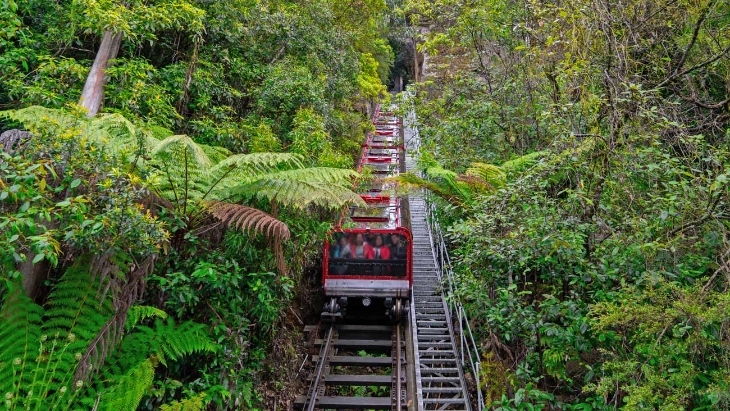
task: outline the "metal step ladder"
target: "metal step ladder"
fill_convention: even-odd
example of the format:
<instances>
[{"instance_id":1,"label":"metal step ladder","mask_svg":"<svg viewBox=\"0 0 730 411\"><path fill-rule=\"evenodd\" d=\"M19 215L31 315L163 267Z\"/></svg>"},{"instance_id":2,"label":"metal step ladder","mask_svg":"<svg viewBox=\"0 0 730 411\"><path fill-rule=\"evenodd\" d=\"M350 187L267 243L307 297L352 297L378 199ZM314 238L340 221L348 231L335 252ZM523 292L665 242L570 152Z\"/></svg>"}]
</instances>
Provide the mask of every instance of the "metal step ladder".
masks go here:
<instances>
[{"instance_id":1,"label":"metal step ladder","mask_svg":"<svg viewBox=\"0 0 730 411\"><path fill-rule=\"evenodd\" d=\"M418 405L415 410L453 410L472 411L468 390L457 348L453 327L447 304L441 289L441 274L438 267L426 215L427 211L425 200L421 194L411 194L409 198L409 202L414 258L413 268L414 282L410 313L413 330ZM416 159L412 152L417 151L419 145L417 130L409 126L412 121L407 121L408 126L404 131L406 146L409 150L406 155L406 170L410 172L416 171Z\"/></svg>"},{"instance_id":2,"label":"metal step ladder","mask_svg":"<svg viewBox=\"0 0 730 411\"><path fill-rule=\"evenodd\" d=\"M437 266L426 219L426 203L421 195L410 195L409 200L413 238L414 262L414 278L413 297L411 310L415 333L414 342L420 376L416 377L422 400L422 410L456 410L471 411L471 406L460 359L457 350L453 327L445 298L442 294L440 272Z\"/></svg>"}]
</instances>

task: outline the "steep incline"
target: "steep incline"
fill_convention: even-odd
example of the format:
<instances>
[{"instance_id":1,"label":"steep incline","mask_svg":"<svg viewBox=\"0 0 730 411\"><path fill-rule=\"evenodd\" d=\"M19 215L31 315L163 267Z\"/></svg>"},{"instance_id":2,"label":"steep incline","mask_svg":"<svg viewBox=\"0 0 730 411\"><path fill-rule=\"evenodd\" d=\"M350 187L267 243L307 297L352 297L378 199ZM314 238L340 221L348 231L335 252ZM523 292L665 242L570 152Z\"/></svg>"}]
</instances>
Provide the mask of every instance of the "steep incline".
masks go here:
<instances>
[{"instance_id":1,"label":"steep incline","mask_svg":"<svg viewBox=\"0 0 730 411\"><path fill-rule=\"evenodd\" d=\"M459 357L451 319L446 301L441 292L441 279L440 270L437 265L431 234L426 217L426 204L422 194L409 195L411 226L413 237L414 267L414 284L410 318L413 325L413 334L418 404L416 410L471 410L467 386ZM413 117L404 121L404 138L408 152L406 156L406 171L416 172L415 159L419 143L417 130L413 126Z\"/></svg>"}]
</instances>

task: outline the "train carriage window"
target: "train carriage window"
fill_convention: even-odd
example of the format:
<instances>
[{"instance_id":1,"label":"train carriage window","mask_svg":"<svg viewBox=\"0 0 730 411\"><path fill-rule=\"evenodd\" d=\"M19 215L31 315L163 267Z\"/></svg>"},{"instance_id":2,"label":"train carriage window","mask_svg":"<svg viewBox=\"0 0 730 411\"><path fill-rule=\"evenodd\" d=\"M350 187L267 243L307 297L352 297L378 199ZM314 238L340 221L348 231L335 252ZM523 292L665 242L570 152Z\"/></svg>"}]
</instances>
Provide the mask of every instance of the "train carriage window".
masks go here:
<instances>
[{"instance_id":1,"label":"train carriage window","mask_svg":"<svg viewBox=\"0 0 730 411\"><path fill-rule=\"evenodd\" d=\"M406 275L407 245L407 240L404 235L396 233L335 233L330 244L330 254L328 271L330 275L373 275L394 276L401 277Z\"/></svg>"}]
</instances>

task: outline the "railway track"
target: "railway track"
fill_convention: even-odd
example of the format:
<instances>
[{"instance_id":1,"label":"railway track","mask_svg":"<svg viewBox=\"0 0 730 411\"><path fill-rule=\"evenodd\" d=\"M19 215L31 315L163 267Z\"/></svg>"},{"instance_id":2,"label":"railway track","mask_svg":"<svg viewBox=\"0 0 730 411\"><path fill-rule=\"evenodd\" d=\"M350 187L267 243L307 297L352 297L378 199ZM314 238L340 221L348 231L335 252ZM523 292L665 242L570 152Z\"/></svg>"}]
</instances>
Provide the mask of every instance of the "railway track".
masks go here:
<instances>
[{"instance_id":1,"label":"railway track","mask_svg":"<svg viewBox=\"0 0 730 411\"><path fill-rule=\"evenodd\" d=\"M309 391L295 399L294 408L307 411L320 410L377 410L416 411L439 410L470 411L484 407L479 381L479 355L471 333L469 322L460 305L448 301L443 293L449 293L453 280L453 274L440 231L428 217L429 209L422 193L411 193L404 203L405 207L385 196L384 210L394 209L396 217L403 217L412 250L408 252L409 270L413 276L406 294L398 294L395 307L399 307L391 318L403 319L394 325L355 324L359 321L376 321L379 310L394 307L381 301L381 308L372 307L370 297L389 292L398 279L373 276L372 271L354 274L365 275L366 280L355 278L358 288L340 301L336 293L331 298L325 321L318 325L305 327L305 335L310 335ZM382 175L393 172L390 165L397 165L400 171L418 172L416 164L420 141L412 113L406 123L389 119L376 122L376 134L370 136L364 148L360 166L366 163ZM401 226L398 218L375 219L383 213L375 205L370 205L378 213L363 215L361 221L353 214L352 221L361 225L357 234L362 244L363 235L372 233L370 224L388 224L396 221L392 229ZM341 272L325 270L323 274L323 287L327 290L327 280L331 278L330 290L343 286L337 281L354 283L351 278L337 276ZM409 151L391 152L387 146L395 141L401 141ZM381 193L382 186L370 192L369 200L371 204L381 201L373 192ZM398 126L400 138L390 141L394 133L393 126ZM407 310L400 310L403 300L410 304ZM325 248L325 263L330 257ZM470 391L476 391L474 402Z\"/></svg>"},{"instance_id":2,"label":"railway track","mask_svg":"<svg viewBox=\"0 0 730 411\"><path fill-rule=\"evenodd\" d=\"M346 325L334 324L305 327L305 333L315 336L311 341L312 348L319 349L317 355L312 356L313 370L309 377L310 381L308 394L297 397L294 405L296 409L308 411L319 410L389 410L404 411L413 401L413 383L408 376L411 352L410 348L409 325L406 323L389 326L383 325Z\"/></svg>"}]
</instances>

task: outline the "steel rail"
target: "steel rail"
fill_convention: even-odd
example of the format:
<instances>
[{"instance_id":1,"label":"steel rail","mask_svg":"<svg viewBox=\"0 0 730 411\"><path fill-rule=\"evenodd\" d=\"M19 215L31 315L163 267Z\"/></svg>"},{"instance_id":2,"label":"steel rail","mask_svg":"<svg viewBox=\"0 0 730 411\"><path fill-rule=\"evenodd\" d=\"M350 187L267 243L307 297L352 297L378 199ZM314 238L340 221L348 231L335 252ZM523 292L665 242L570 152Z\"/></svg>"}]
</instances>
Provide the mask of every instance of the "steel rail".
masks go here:
<instances>
[{"instance_id":1,"label":"steel rail","mask_svg":"<svg viewBox=\"0 0 730 411\"><path fill-rule=\"evenodd\" d=\"M295 408L308 411L324 409L368 409L405 411L409 400L415 403L415 387L411 373L407 370L412 354L408 350L406 333L411 333L410 324L407 320L390 326L343 324L334 324L324 330L322 337L314 340L315 344L319 346L319 355L310 358L316 363L312 372L309 390L306 395L298 396L295 400ZM377 396L339 396L330 393L333 387L360 386L385 386L387 380L390 384L390 398ZM351 366L356 367L374 367L383 369L390 366L390 373L384 375L379 373L357 374L333 372L333 370ZM388 359L378 356L363 356L347 353L354 349L372 349L376 351L384 351L390 347L390 355ZM320 326L306 326L305 331L316 331ZM390 339L384 336L389 329Z\"/></svg>"},{"instance_id":2,"label":"steel rail","mask_svg":"<svg viewBox=\"0 0 730 411\"><path fill-rule=\"evenodd\" d=\"M325 365L328 362L329 352L335 327L334 325L330 325L327 333L327 337L320 351L320 355L316 372L313 379L312 384L310 388L311 392L306 409L308 411L314 411L316 407L319 388L319 385Z\"/></svg>"},{"instance_id":3,"label":"steel rail","mask_svg":"<svg viewBox=\"0 0 730 411\"><path fill-rule=\"evenodd\" d=\"M401 325L402 324L398 323L395 328L396 336L396 348L395 350L396 354L394 366L396 370L392 370L391 372L395 371L395 375L396 381L395 388L396 392L394 393L396 400L396 406L395 410L400 411L402 410L402 401L401 397L402 385L401 375L402 365L401 330Z\"/></svg>"}]
</instances>

